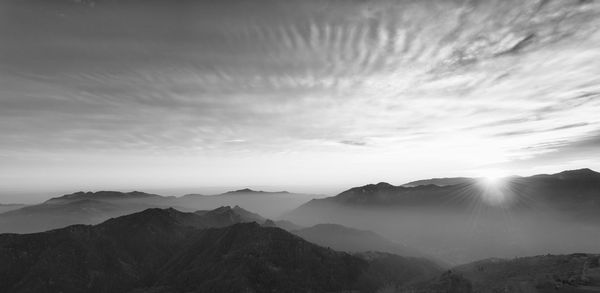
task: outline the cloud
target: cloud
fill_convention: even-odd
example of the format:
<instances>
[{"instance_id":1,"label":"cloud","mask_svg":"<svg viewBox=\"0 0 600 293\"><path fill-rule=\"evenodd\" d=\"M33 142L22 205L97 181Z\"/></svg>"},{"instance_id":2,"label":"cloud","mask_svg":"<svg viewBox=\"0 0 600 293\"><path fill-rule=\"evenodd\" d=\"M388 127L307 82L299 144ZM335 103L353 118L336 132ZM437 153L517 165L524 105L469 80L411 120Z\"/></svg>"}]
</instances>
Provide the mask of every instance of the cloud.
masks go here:
<instances>
[{"instance_id":1,"label":"cloud","mask_svg":"<svg viewBox=\"0 0 600 293\"><path fill-rule=\"evenodd\" d=\"M365 142L360 141L346 140L342 140L344 141L340 141L339 143L347 145L356 146L365 146L368 144Z\"/></svg>"},{"instance_id":2,"label":"cloud","mask_svg":"<svg viewBox=\"0 0 600 293\"><path fill-rule=\"evenodd\" d=\"M426 149L431 158L424 165L434 165L441 156L466 159L477 150L487 150L472 156L473 165L535 157L553 151L553 143L582 141L598 129L600 108L599 51L600 4L595 2L490 0L482 1L287 1L284 5L276 1L231 1L215 3L191 1L118 4L99 1L92 7L73 4L40 6L34 1L7 1L0 9L4 10L0 23L0 150L24 154L52 152L122 152L198 155L235 153L270 154L282 152L345 154L353 158L372 158L359 148L349 148L345 145L364 146L381 156L409 158Z\"/></svg>"}]
</instances>

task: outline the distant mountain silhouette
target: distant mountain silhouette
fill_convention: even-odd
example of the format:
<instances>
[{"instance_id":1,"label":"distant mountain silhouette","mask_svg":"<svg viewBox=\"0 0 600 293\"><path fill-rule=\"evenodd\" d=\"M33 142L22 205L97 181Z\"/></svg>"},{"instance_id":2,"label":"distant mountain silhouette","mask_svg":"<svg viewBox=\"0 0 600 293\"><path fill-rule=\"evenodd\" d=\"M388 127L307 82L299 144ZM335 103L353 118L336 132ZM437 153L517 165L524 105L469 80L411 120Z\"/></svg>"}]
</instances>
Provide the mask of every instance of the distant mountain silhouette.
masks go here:
<instances>
[{"instance_id":1,"label":"distant mountain silhouette","mask_svg":"<svg viewBox=\"0 0 600 293\"><path fill-rule=\"evenodd\" d=\"M0 292L225 292L375 292L382 288L391 286L395 288L441 273L439 268L427 262L402 258L391 255L379 255L375 257L354 256L318 246L278 228L262 227L255 223L236 224L221 228L210 228L211 223L202 215L180 212L174 209L149 209L138 213L111 219L96 226L77 225L41 233L21 235L13 234L0 234ZM400 269L404 274L393 274Z\"/></svg>"},{"instance_id":2,"label":"distant mountain silhouette","mask_svg":"<svg viewBox=\"0 0 600 293\"><path fill-rule=\"evenodd\" d=\"M411 183L400 186L395 186L384 182L352 188L332 197L313 200L298 209L299 210L328 205L332 204L358 206L421 206L470 207L474 201L481 201L485 197L486 187L479 186L482 180L475 178L449 178L457 184L440 186L433 184L419 185ZM510 194L509 204L520 208L535 205L539 203L548 204L561 209L579 207L600 212L600 173L587 169L581 169L546 175L537 175L529 177L507 177L503 183L502 190ZM417 181L415 182L427 183L434 182L439 179Z\"/></svg>"},{"instance_id":3,"label":"distant mountain silhouette","mask_svg":"<svg viewBox=\"0 0 600 293\"><path fill-rule=\"evenodd\" d=\"M507 177L494 182L474 178L452 185L440 186L432 184L412 186L395 186L384 182L351 188L333 197L312 200L285 215L284 219L306 226L322 223L332 223L369 229L389 239L417 248L424 253L454 264L463 263L491 256L508 257L550 253L561 254L576 251L593 251L600 241L600 174L590 169L580 169L551 174L544 174L525 177Z\"/></svg>"},{"instance_id":4,"label":"distant mountain silhouette","mask_svg":"<svg viewBox=\"0 0 600 293\"><path fill-rule=\"evenodd\" d=\"M449 178L437 178L421 180L414 181L401 185L404 187L414 187L424 185L432 185L443 186L454 185L464 183L469 183L473 182L474 178L462 177L453 177Z\"/></svg>"},{"instance_id":5,"label":"distant mountain silhouette","mask_svg":"<svg viewBox=\"0 0 600 293\"><path fill-rule=\"evenodd\" d=\"M9 232L24 233L39 232L75 224L96 224L113 217L124 215L153 207L160 207L171 206L174 197L164 197L159 195L140 192L97 191L99 192L78 192L49 199L42 204L32 205L0 214L0 233Z\"/></svg>"},{"instance_id":6,"label":"distant mountain silhouette","mask_svg":"<svg viewBox=\"0 0 600 293\"><path fill-rule=\"evenodd\" d=\"M233 191L229 191L219 195L239 195L258 194L291 194L287 191L276 191L272 192L264 191L257 191L248 188L242 189Z\"/></svg>"},{"instance_id":7,"label":"distant mountain silhouette","mask_svg":"<svg viewBox=\"0 0 600 293\"><path fill-rule=\"evenodd\" d=\"M177 206L178 208L213 209L222 206L238 206L258 213L262 216L273 219L279 217L283 213L291 210L305 203L316 196L310 194L292 193L285 191L258 191L247 188L220 194L212 195L188 194L171 201L170 206Z\"/></svg>"},{"instance_id":8,"label":"distant mountain silhouette","mask_svg":"<svg viewBox=\"0 0 600 293\"><path fill-rule=\"evenodd\" d=\"M44 203L63 203L66 201L70 201L86 199L95 200L107 200L111 201L116 200L128 200L145 199L154 198L152 199L164 198L163 196L136 191L130 192L109 191L87 192L80 191L72 194L63 195L63 196L52 198Z\"/></svg>"},{"instance_id":9,"label":"distant mountain silhouette","mask_svg":"<svg viewBox=\"0 0 600 293\"><path fill-rule=\"evenodd\" d=\"M96 192L78 192L52 198L41 204L33 205L25 207L21 206L12 208L9 212L0 214L0 233L26 233L39 232L51 229L61 228L69 225L80 224L97 224L110 218L141 211L148 208L159 207L174 207L188 211L192 211L194 207L213 208L222 206L234 205L244 202L243 197L221 197L210 197L210 202L199 200L190 200L135 191L131 192L104 191ZM237 205L234 210L243 217L248 217L261 224L266 220L259 215L248 212ZM253 206L253 201L257 205L266 205L262 201L269 200L271 196L277 196L277 194L267 193L259 193L261 198L254 200L248 200L248 205ZM264 194L265 198L261 199Z\"/></svg>"},{"instance_id":10,"label":"distant mountain silhouette","mask_svg":"<svg viewBox=\"0 0 600 293\"><path fill-rule=\"evenodd\" d=\"M412 285L399 292L406 292L422 293L445 292L468 293L516 292L537 293L548 292L569 293L600 292L600 255L586 254L571 254L569 255L549 255L519 258L510 260L500 259L487 259L456 267L436 278Z\"/></svg>"},{"instance_id":11,"label":"distant mountain silhouette","mask_svg":"<svg viewBox=\"0 0 600 293\"><path fill-rule=\"evenodd\" d=\"M114 216L117 216L141 210L132 206L122 206L108 202L89 199L75 199L57 203L32 205L0 214L0 233L12 232L23 233L39 232L75 224L87 224L98 223Z\"/></svg>"}]
</instances>

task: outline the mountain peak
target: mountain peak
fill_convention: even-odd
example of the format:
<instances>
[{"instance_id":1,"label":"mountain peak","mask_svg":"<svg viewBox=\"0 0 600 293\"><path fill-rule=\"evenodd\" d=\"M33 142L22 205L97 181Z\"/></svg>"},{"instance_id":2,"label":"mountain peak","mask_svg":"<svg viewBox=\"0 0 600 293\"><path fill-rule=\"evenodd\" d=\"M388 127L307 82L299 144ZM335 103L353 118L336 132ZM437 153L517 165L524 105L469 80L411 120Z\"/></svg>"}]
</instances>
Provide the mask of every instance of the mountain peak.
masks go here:
<instances>
[{"instance_id":1,"label":"mountain peak","mask_svg":"<svg viewBox=\"0 0 600 293\"><path fill-rule=\"evenodd\" d=\"M580 177L595 176L599 176L600 174L600 173L594 171L588 168L584 168L580 169L568 170L555 174L555 175L573 177Z\"/></svg>"},{"instance_id":2,"label":"mountain peak","mask_svg":"<svg viewBox=\"0 0 600 293\"><path fill-rule=\"evenodd\" d=\"M182 212L171 207L167 208L149 208L139 212L115 218L111 218L98 226L112 226L135 227L150 227L148 226L157 227L161 227L165 229L171 229L168 227L185 227L204 228L205 226L202 220L197 214Z\"/></svg>"},{"instance_id":3,"label":"mountain peak","mask_svg":"<svg viewBox=\"0 0 600 293\"><path fill-rule=\"evenodd\" d=\"M207 211L196 211L195 214L200 216L209 223L214 226L224 226L231 225L237 223L252 222L263 223L267 220L259 215L246 210L236 205L233 208L229 206L222 206L213 210Z\"/></svg>"},{"instance_id":4,"label":"mountain peak","mask_svg":"<svg viewBox=\"0 0 600 293\"><path fill-rule=\"evenodd\" d=\"M162 196L153 194L137 191L128 192L112 191L99 191L93 192L89 191L85 192L84 191L80 191L74 193L52 198L46 202L49 203L70 200L90 199L101 200L134 199L147 198L157 198Z\"/></svg>"},{"instance_id":5,"label":"mountain peak","mask_svg":"<svg viewBox=\"0 0 600 293\"><path fill-rule=\"evenodd\" d=\"M368 184L363 186L352 188L342 193L352 192L355 193L367 193L385 191L396 189L397 187L386 182L380 182L376 184Z\"/></svg>"},{"instance_id":6,"label":"mountain peak","mask_svg":"<svg viewBox=\"0 0 600 293\"><path fill-rule=\"evenodd\" d=\"M233 192L243 193L244 192L263 192L261 191L255 191L251 189L247 188L243 188L245 189L242 189L234 191Z\"/></svg>"},{"instance_id":7,"label":"mountain peak","mask_svg":"<svg viewBox=\"0 0 600 293\"><path fill-rule=\"evenodd\" d=\"M271 192L259 190L254 190L249 188L245 188L239 190L229 191L222 194L223 195L245 194L287 194L290 192L286 191L277 191Z\"/></svg>"},{"instance_id":8,"label":"mountain peak","mask_svg":"<svg viewBox=\"0 0 600 293\"><path fill-rule=\"evenodd\" d=\"M224 194L241 194L254 193L252 194L259 193L264 193L264 191L259 191L253 190L249 188L243 188L245 189L241 189L232 191L225 192Z\"/></svg>"},{"instance_id":9,"label":"mountain peak","mask_svg":"<svg viewBox=\"0 0 600 293\"><path fill-rule=\"evenodd\" d=\"M394 187L394 186L386 182L380 182L375 185L380 188L385 188Z\"/></svg>"}]
</instances>

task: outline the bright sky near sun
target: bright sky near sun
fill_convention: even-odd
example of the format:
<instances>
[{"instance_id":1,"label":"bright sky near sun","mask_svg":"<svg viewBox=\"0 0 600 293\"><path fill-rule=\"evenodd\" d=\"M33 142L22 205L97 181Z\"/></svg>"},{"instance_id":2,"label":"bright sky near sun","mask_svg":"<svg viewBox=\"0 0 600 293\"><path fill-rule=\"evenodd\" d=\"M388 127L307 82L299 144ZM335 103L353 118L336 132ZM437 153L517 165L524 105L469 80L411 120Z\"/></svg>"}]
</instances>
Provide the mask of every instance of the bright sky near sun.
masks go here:
<instances>
[{"instance_id":1,"label":"bright sky near sun","mask_svg":"<svg viewBox=\"0 0 600 293\"><path fill-rule=\"evenodd\" d=\"M574 168L600 168L600 1L575 1L488 0L476 1L355 1L315 0L135 1L8 0L0 4L0 201L20 201L14 194L106 189L201 188L209 186L270 186L298 191L322 192L382 181L398 184L421 178L478 175L490 171L523 175Z\"/></svg>"}]
</instances>

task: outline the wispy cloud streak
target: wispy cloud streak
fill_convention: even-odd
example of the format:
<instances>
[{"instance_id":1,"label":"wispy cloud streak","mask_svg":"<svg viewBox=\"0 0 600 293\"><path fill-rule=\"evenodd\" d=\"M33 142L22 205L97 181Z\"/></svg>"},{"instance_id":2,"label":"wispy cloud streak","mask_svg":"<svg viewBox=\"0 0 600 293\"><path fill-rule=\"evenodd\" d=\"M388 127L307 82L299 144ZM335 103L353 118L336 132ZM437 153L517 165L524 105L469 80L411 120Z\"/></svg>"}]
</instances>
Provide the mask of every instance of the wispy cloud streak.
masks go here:
<instances>
[{"instance_id":1,"label":"wispy cloud streak","mask_svg":"<svg viewBox=\"0 0 600 293\"><path fill-rule=\"evenodd\" d=\"M475 148L488 150L472 158L479 164L530 158L548 153L546 146L560 140L575 144L593 139L600 126L600 49L600 4L595 1L515 1L497 0L475 1L285 1L189 1L144 3L101 1L43 3L34 0L4 2L0 24L0 147L7 151L132 150L195 155L210 153L247 152L261 154L283 151L348 153L353 155L365 149L396 157L408 156L426 147L434 156L472 155Z\"/></svg>"}]
</instances>

